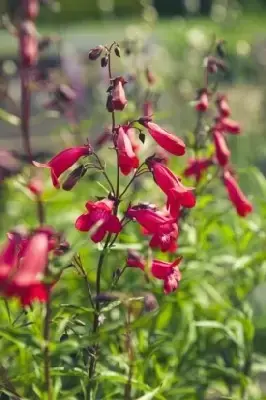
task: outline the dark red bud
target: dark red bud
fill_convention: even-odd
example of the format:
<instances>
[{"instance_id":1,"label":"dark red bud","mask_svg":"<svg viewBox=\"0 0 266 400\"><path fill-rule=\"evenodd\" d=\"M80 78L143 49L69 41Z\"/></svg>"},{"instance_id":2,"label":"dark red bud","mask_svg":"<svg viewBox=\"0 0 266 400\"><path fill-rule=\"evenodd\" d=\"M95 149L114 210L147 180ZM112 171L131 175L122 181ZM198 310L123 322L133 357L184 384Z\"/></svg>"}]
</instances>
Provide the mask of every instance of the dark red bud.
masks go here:
<instances>
[{"instance_id":1,"label":"dark red bud","mask_svg":"<svg viewBox=\"0 0 266 400\"><path fill-rule=\"evenodd\" d=\"M108 55L107 55L101 58L101 67L105 68L108 64L109 60Z\"/></svg>"},{"instance_id":2,"label":"dark red bud","mask_svg":"<svg viewBox=\"0 0 266 400\"><path fill-rule=\"evenodd\" d=\"M69 175L63 184L62 187L64 190L69 191L73 189L73 188L85 174L86 172L86 168L82 165L74 169Z\"/></svg>"},{"instance_id":3,"label":"dark red bud","mask_svg":"<svg viewBox=\"0 0 266 400\"><path fill-rule=\"evenodd\" d=\"M102 53L103 49L104 51L104 46L100 45L99 45L94 48L90 50L89 55L88 54L89 59L93 61L99 58Z\"/></svg>"}]
</instances>

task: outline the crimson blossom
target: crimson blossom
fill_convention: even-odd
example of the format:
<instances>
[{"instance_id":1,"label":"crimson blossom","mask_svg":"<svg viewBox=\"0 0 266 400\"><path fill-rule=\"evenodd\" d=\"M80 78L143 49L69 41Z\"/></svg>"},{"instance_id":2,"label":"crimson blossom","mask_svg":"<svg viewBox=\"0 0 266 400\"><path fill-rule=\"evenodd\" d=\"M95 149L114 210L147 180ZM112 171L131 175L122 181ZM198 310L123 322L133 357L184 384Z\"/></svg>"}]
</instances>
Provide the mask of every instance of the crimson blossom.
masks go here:
<instances>
[{"instance_id":1,"label":"crimson blossom","mask_svg":"<svg viewBox=\"0 0 266 400\"><path fill-rule=\"evenodd\" d=\"M236 180L231 174L228 170L223 172L223 181L227 191L230 200L236 209L237 212L239 216L244 217L253 211L253 207L252 205L247 198L241 190Z\"/></svg>"},{"instance_id":2,"label":"crimson blossom","mask_svg":"<svg viewBox=\"0 0 266 400\"><path fill-rule=\"evenodd\" d=\"M147 129L149 133L156 142L165 150L172 154L179 156L181 156L185 154L186 148L185 143L178 137L173 134L168 132L155 123L150 120L146 118L140 118L139 123L143 125Z\"/></svg>"},{"instance_id":3,"label":"crimson blossom","mask_svg":"<svg viewBox=\"0 0 266 400\"><path fill-rule=\"evenodd\" d=\"M179 269L179 265L182 261L182 257L177 258L174 262L167 262L160 260L155 259L152 261L150 271L146 271L145 266L145 262L142 256L136 252L129 252L127 259L127 265L130 267L138 268L148 273L150 272L153 277L164 281L164 293L168 294L177 290L181 279L181 273Z\"/></svg>"},{"instance_id":4,"label":"crimson blossom","mask_svg":"<svg viewBox=\"0 0 266 400\"><path fill-rule=\"evenodd\" d=\"M104 199L95 202L89 201L85 204L87 212L79 216L75 224L76 229L83 232L90 231L93 227L93 233L90 238L96 243L97 243L103 240L107 232L118 234L122 228L122 226L119 220L116 216L112 214L114 209L114 201L108 199Z\"/></svg>"},{"instance_id":5,"label":"crimson blossom","mask_svg":"<svg viewBox=\"0 0 266 400\"><path fill-rule=\"evenodd\" d=\"M196 203L196 199L192 187L186 187L181 183L181 179L174 174L171 170L157 159L153 158L150 158L146 160L148 167L152 173L155 182L167 196L167 207L171 215L176 218L179 214L180 206L188 208L194 207Z\"/></svg>"},{"instance_id":6,"label":"crimson blossom","mask_svg":"<svg viewBox=\"0 0 266 400\"><path fill-rule=\"evenodd\" d=\"M188 165L183 172L184 176L188 177L193 176L195 177L196 182L199 182L204 172L212 165L213 165L213 161L212 158L203 157L201 158L190 158L188 161Z\"/></svg>"},{"instance_id":7,"label":"crimson blossom","mask_svg":"<svg viewBox=\"0 0 266 400\"><path fill-rule=\"evenodd\" d=\"M47 266L49 249L49 238L47 234L36 231L32 237L24 237L15 231L8 234L8 239L0 254L0 292L6 296L18 297L24 306L30 304L36 300L43 302L47 301L49 288L41 280Z\"/></svg>"},{"instance_id":8,"label":"crimson blossom","mask_svg":"<svg viewBox=\"0 0 266 400\"><path fill-rule=\"evenodd\" d=\"M127 175L133 170L139 167L139 160L134 151L133 148L132 144L133 138L128 135L132 135L131 129L127 134L121 125L117 130L117 138L116 142L117 146L118 158L119 167L123 175Z\"/></svg>"},{"instance_id":9,"label":"crimson blossom","mask_svg":"<svg viewBox=\"0 0 266 400\"><path fill-rule=\"evenodd\" d=\"M49 168L51 173L52 182L55 188L60 188L59 177L67 170L71 167L82 157L88 156L92 154L92 149L89 144L83 146L68 148L62 151L55 156L48 162L44 164L36 162L33 162L35 166Z\"/></svg>"}]
</instances>

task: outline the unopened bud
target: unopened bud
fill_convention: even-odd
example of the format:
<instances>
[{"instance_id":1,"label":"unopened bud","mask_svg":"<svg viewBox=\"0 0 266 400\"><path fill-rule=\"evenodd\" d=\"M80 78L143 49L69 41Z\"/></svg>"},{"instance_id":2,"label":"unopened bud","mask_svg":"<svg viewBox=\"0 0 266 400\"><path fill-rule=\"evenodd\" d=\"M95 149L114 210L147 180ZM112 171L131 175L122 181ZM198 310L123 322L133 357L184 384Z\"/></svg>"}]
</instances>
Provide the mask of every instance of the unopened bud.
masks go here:
<instances>
[{"instance_id":1,"label":"unopened bud","mask_svg":"<svg viewBox=\"0 0 266 400\"><path fill-rule=\"evenodd\" d=\"M144 311L146 312L150 312L154 311L159 308L158 302L154 295L151 293L149 293L144 296Z\"/></svg>"},{"instance_id":2,"label":"unopened bud","mask_svg":"<svg viewBox=\"0 0 266 400\"><path fill-rule=\"evenodd\" d=\"M101 67L103 67L103 68L107 66L109 61L108 56L107 54L106 56L105 56L101 58Z\"/></svg>"},{"instance_id":3,"label":"unopened bud","mask_svg":"<svg viewBox=\"0 0 266 400\"><path fill-rule=\"evenodd\" d=\"M63 184L62 187L64 190L69 191L72 189L85 174L86 172L86 168L82 165L74 169L69 175Z\"/></svg>"},{"instance_id":4,"label":"unopened bud","mask_svg":"<svg viewBox=\"0 0 266 400\"><path fill-rule=\"evenodd\" d=\"M93 61L99 58L102 53L102 52L104 48L102 45L100 45L90 50L89 55L88 54L89 59Z\"/></svg>"},{"instance_id":5,"label":"unopened bud","mask_svg":"<svg viewBox=\"0 0 266 400\"><path fill-rule=\"evenodd\" d=\"M117 57L120 57L121 56L120 49L119 45L117 45L114 50L115 53Z\"/></svg>"}]
</instances>

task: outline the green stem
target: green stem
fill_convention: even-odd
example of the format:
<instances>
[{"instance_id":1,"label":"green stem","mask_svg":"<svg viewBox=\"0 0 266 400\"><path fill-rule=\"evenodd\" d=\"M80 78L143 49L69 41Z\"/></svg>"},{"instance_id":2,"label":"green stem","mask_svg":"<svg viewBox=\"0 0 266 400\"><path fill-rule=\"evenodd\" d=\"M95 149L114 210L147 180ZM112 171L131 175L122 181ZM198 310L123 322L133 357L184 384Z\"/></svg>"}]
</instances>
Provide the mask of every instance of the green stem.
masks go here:
<instances>
[{"instance_id":1,"label":"green stem","mask_svg":"<svg viewBox=\"0 0 266 400\"><path fill-rule=\"evenodd\" d=\"M51 384L50 367L50 352L49 350L50 332L51 308L51 305L50 292L48 292L48 299L46 305L46 311L44 323L44 329L43 333L44 343L44 373L45 389L47 396L47 400L52 400L52 388Z\"/></svg>"}]
</instances>

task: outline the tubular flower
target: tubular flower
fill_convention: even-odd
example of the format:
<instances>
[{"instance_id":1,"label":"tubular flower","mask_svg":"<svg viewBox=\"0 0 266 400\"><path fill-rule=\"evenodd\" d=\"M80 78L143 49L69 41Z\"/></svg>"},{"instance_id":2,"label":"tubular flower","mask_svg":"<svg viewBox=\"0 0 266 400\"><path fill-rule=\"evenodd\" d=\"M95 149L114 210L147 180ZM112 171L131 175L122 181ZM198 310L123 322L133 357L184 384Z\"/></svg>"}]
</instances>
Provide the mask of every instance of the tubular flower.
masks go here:
<instances>
[{"instance_id":1,"label":"tubular flower","mask_svg":"<svg viewBox=\"0 0 266 400\"><path fill-rule=\"evenodd\" d=\"M146 162L151 172L156 183L167 196L167 203L170 214L174 217L177 217L179 212L180 206L188 208L194 207L196 203L196 199L194 195L192 187L185 187L181 182L180 178L173 174L173 173L168 167L154 159L148 159Z\"/></svg>"},{"instance_id":2,"label":"tubular flower","mask_svg":"<svg viewBox=\"0 0 266 400\"><path fill-rule=\"evenodd\" d=\"M216 105L218 109L220 116L225 118L230 116L231 115L231 111L228 103L227 98L225 95L220 95L222 94L218 95L216 101Z\"/></svg>"},{"instance_id":3,"label":"tubular flower","mask_svg":"<svg viewBox=\"0 0 266 400\"><path fill-rule=\"evenodd\" d=\"M196 103L196 110L200 112L206 112L208 108L209 103L208 99L208 95L207 90L204 89L200 91L199 97Z\"/></svg>"},{"instance_id":4,"label":"tubular flower","mask_svg":"<svg viewBox=\"0 0 266 400\"><path fill-rule=\"evenodd\" d=\"M158 144L165 150L172 154L179 156L181 156L185 154L186 148L184 142L178 137L168 132L156 124L150 121L146 120L145 119L140 119L139 121L143 126L147 128L150 134L157 143Z\"/></svg>"},{"instance_id":5,"label":"tubular flower","mask_svg":"<svg viewBox=\"0 0 266 400\"><path fill-rule=\"evenodd\" d=\"M127 255L127 259L126 262L129 267L138 268L142 270L146 269L145 268L145 262L144 258L139 252L131 250L129 250Z\"/></svg>"},{"instance_id":6,"label":"tubular flower","mask_svg":"<svg viewBox=\"0 0 266 400\"><path fill-rule=\"evenodd\" d=\"M133 206L127 210L126 214L128 218L134 219L145 229L147 234L165 234L169 233L173 231L175 226L175 220L172 218L163 216L158 212L148 208L143 208L140 206Z\"/></svg>"},{"instance_id":7,"label":"tubular flower","mask_svg":"<svg viewBox=\"0 0 266 400\"><path fill-rule=\"evenodd\" d=\"M172 226L172 230L170 232L164 233L159 231L159 232L152 234L153 235L150 241L149 246L152 248L158 248L163 252L175 252L177 249L178 227L178 226L175 222ZM156 211L157 214L167 218L167 217L170 218L169 212L165 209L161 211ZM143 232L146 236L151 234L148 230L144 229L143 228Z\"/></svg>"},{"instance_id":8,"label":"tubular flower","mask_svg":"<svg viewBox=\"0 0 266 400\"><path fill-rule=\"evenodd\" d=\"M223 175L223 180L230 200L236 209L238 215L244 217L251 213L253 209L253 207L244 194L241 190L236 181L229 171L225 171Z\"/></svg>"},{"instance_id":9,"label":"tubular flower","mask_svg":"<svg viewBox=\"0 0 266 400\"><path fill-rule=\"evenodd\" d=\"M112 213L114 206L114 201L107 199L94 202L89 201L86 203L87 213L80 215L76 221L75 226L78 230L83 232L91 230L93 228L93 233L91 239L96 243L102 241L107 232L112 233L119 233L122 227L120 222L118 218L114 215Z\"/></svg>"},{"instance_id":10,"label":"tubular flower","mask_svg":"<svg viewBox=\"0 0 266 400\"><path fill-rule=\"evenodd\" d=\"M228 163L230 156L230 151L228 147L224 137L222 133L221 133L217 130L215 130L213 135L214 137L215 151L216 155L216 159L217 159L219 164L223 167Z\"/></svg>"},{"instance_id":11,"label":"tubular flower","mask_svg":"<svg viewBox=\"0 0 266 400\"><path fill-rule=\"evenodd\" d=\"M136 155L133 150L132 144L130 138L127 133L126 134L122 126L120 126L117 131L117 142L118 160L119 166L122 173L122 174L127 175L133 170L139 167L139 161Z\"/></svg>"},{"instance_id":12,"label":"tubular flower","mask_svg":"<svg viewBox=\"0 0 266 400\"><path fill-rule=\"evenodd\" d=\"M153 260L151 268L151 274L156 278L164 281L164 294L168 294L178 289L179 283L181 279L181 274L178 267L181 261L182 261L182 257L178 257L173 263L166 262L159 260Z\"/></svg>"},{"instance_id":13,"label":"tubular flower","mask_svg":"<svg viewBox=\"0 0 266 400\"><path fill-rule=\"evenodd\" d=\"M43 301L47 300L49 287L41 282L41 279L47 265L49 248L49 241L48 237L45 233L37 232L31 238L27 239L16 233L10 233L8 236L8 243L5 247L0 256L0 289L4 295L18 297L23 305L31 304L34 300Z\"/></svg>"},{"instance_id":14,"label":"tubular flower","mask_svg":"<svg viewBox=\"0 0 266 400\"><path fill-rule=\"evenodd\" d=\"M241 133L241 128L239 123L238 122L228 118L218 118L217 123L217 130L228 133L237 135Z\"/></svg>"},{"instance_id":15,"label":"tubular flower","mask_svg":"<svg viewBox=\"0 0 266 400\"><path fill-rule=\"evenodd\" d=\"M130 140L132 147L134 153L137 153L140 149L140 144L136 137L136 133L135 129L131 128L128 129L124 129Z\"/></svg>"},{"instance_id":16,"label":"tubular flower","mask_svg":"<svg viewBox=\"0 0 266 400\"><path fill-rule=\"evenodd\" d=\"M127 101L125 93L124 88L123 86L127 83L124 79L123 77L118 77L114 79L113 84L112 92L111 96L112 100L112 106L113 110L122 111L125 107L127 105Z\"/></svg>"},{"instance_id":17,"label":"tubular flower","mask_svg":"<svg viewBox=\"0 0 266 400\"><path fill-rule=\"evenodd\" d=\"M196 159L191 157L188 161L188 165L184 171L183 173L185 177L195 176L196 182L199 182L202 176L202 175L207 169L209 167L213 164L213 162L211 158L202 158Z\"/></svg>"},{"instance_id":18,"label":"tubular flower","mask_svg":"<svg viewBox=\"0 0 266 400\"><path fill-rule=\"evenodd\" d=\"M88 156L92 154L92 150L89 144L85 146L78 147L68 148L64 150L59 153L48 162L45 164L41 164L34 161L34 165L38 167L44 167L49 168L51 172L51 176L54 187L60 188L59 178L64 172L75 164L81 157Z\"/></svg>"}]
</instances>

